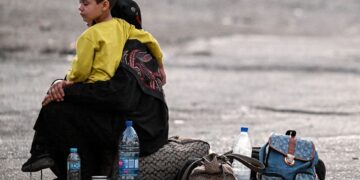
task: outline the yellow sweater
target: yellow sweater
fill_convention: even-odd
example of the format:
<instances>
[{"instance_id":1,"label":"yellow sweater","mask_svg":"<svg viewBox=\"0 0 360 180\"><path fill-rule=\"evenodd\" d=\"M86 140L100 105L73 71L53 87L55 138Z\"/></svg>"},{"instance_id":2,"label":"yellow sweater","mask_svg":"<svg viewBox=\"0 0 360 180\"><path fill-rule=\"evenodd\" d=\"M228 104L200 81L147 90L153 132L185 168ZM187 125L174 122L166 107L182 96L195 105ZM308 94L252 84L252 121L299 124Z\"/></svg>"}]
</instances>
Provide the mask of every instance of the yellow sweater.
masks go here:
<instances>
[{"instance_id":1,"label":"yellow sweater","mask_svg":"<svg viewBox=\"0 0 360 180\"><path fill-rule=\"evenodd\" d=\"M114 18L112 19L92 26L85 30L77 40L76 47L76 55L72 62L71 68L67 74L66 79L75 82L79 82L92 83L92 82L108 80L113 76L120 63L125 43L129 39L136 39L145 44L150 50L157 60L159 64L162 64L162 53L159 45L155 38L149 33L143 30L136 29L134 26L121 19Z\"/></svg>"}]
</instances>

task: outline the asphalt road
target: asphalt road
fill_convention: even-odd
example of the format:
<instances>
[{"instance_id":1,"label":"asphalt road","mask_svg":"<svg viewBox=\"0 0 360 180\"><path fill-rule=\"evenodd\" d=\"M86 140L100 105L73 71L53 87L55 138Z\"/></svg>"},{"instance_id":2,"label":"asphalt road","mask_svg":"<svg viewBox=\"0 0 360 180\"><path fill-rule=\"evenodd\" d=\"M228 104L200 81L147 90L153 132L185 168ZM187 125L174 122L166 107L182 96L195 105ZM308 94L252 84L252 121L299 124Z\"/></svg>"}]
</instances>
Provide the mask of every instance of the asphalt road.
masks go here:
<instances>
[{"instance_id":1,"label":"asphalt road","mask_svg":"<svg viewBox=\"0 0 360 180\"><path fill-rule=\"evenodd\" d=\"M213 151L222 153L231 149L241 126L249 126L253 146L261 146L266 142L271 132L283 133L288 129L296 129L299 136L310 138L314 141L320 157L327 164L327 180L355 180L360 179L360 97L360 27L358 23L360 3L356 0L348 0L344 3L336 0L297 1L259 0L189 1L160 0L155 3L143 0L139 0L143 15L144 27L155 35L164 49L168 82L165 87L166 97L170 111L170 134L202 139L209 142ZM0 1L0 176L0 180L20 180L29 179L29 175L20 171L21 165L27 160L33 134L32 128L41 107L41 101L49 85L54 79L63 77L70 63L66 54L70 50L69 45L86 26L77 18L77 0L66 3L59 1L31 0L29 4L16 1ZM44 173L44 179L55 178L47 169ZM39 180L40 173L35 173L32 177Z\"/></svg>"},{"instance_id":2,"label":"asphalt road","mask_svg":"<svg viewBox=\"0 0 360 180\"><path fill-rule=\"evenodd\" d=\"M251 36L235 35L221 38L198 39L182 45L165 47L168 82L165 87L166 97L170 111L170 134L203 139L210 142L213 151L220 153L230 150L236 138L240 126L249 126L253 146L259 146L265 143L271 132L284 133L288 128L297 130L299 136L312 138L315 142L320 158L324 160L328 169L327 179L359 179L360 134L358 129L360 113L359 79L360 75L359 60L360 54L358 50L360 38L324 38L292 36L273 36L255 35ZM29 150L33 133L31 129L39 111L41 99L52 80L61 76L69 66L69 62L57 60L65 57L54 54L47 55L40 59L19 62L18 57L29 56L29 51L9 55L0 65L0 87L1 105L0 118L0 179L27 179L29 175L20 171L21 164L29 157ZM46 180L54 176L50 171L45 171ZM38 177L41 173L35 173L32 177Z\"/></svg>"},{"instance_id":3,"label":"asphalt road","mask_svg":"<svg viewBox=\"0 0 360 180\"><path fill-rule=\"evenodd\" d=\"M283 133L288 129L296 129L299 136L311 138L315 142L320 158L325 161L328 171L327 179L360 179L359 168L360 145L359 126L360 109L359 82L359 39L335 38L260 36L232 36L224 38L215 38L208 40L201 39L187 44L180 49L181 53L173 56L168 62L169 83L166 87L167 97L171 111L172 129L173 134L197 136L209 141L216 152L225 152L231 148L240 126L244 125L250 127L250 134L254 146L260 146L265 143L271 132Z\"/></svg>"}]
</instances>

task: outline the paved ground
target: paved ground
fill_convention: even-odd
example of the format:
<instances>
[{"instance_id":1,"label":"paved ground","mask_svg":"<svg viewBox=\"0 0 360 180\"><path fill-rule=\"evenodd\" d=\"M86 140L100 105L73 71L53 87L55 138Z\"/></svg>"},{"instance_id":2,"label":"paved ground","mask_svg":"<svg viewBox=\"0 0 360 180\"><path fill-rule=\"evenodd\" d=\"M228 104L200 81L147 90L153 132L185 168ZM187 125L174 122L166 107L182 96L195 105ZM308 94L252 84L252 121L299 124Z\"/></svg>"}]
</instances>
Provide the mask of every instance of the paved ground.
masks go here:
<instances>
[{"instance_id":1,"label":"paved ground","mask_svg":"<svg viewBox=\"0 0 360 180\"><path fill-rule=\"evenodd\" d=\"M167 92L173 125L172 129L173 133L185 135L189 134L203 138L211 142L214 149L218 152L224 152L230 149L240 125L249 125L253 144L257 146L264 144L271 132L284 132L288 129L296 129L299 135L312 138L315 142L321 158L325 161L328 168L328 179L359 179L359 150L360 146L358 142L360 138L358 129L359 125L360 109L359 103L360 97L357 93L360 89L359 83L359 51L355 48L359 47L359 39L325 38L290 37L258 36L235 36L225 38L206 40L202 40L192 43L201 45L198 51L190 45L185 47L185 55L178 56L168 64L169 80L167 87ZM236 50L230 48L237 46Z\"/></svg>"},{"instance_id":2,"label":"paved ground","mask_svg":"<svg viewBox=\"0 0 360 180\"><path fill-rule=\"evenodd\" d=\"M326 163L328 170L327 179L333 180L346 179L360 179L360 130L360 79L360 45L359 26L356 22L360 3L355 0L347 0L346 3L330 0L280 2L276 0L232 1L185 1L159 0L158 4L139 0L145 14L152 14L144 17L145 27L156 35L164 48L168 80L165 90L170 111L170 134L200 138L210 142L213 151L220 153L230 150L235 140L240 126L245 125L249 127L253 145L258 146L264 144L271 132L283 133L288 129L298 130L298 135L313 138L320 156ZM41 99L53 79L61 77L69 66L68 58L66 54L72 41L84 27L78 20L68 21L76 15L76 9L67 8L78 3L74 1L66 5L58 1L32 0L30 4L23 4L16 1L0 1L0 133L0 180L29 179L28 175L20 171L21 164L27 159L33 133L31 129L39 111ZM51 171L44 171L45 179L53 178ZM39 180L39 173L32 175ZM236 11L240 6L243 11ZM17 21L10 21L12 16ZM213 22L220 22L220 27Z\"/></svg>"}]
</instances>

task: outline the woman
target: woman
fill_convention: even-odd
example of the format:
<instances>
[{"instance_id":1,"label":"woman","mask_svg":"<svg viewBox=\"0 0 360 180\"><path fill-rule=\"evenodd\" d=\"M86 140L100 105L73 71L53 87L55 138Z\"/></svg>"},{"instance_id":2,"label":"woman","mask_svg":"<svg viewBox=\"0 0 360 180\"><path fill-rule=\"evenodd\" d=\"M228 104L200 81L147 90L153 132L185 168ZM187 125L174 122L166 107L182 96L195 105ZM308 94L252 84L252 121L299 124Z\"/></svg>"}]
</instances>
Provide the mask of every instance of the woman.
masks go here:
<instances>
[{"instance_id":1,"label":"woman","mask_svg":"<svg viewBox=\"0 0 360 180\"><path fill-rule=\"evenodd\" d=\"M162 88L166 78L163 68L159 68L154 58L147 51L146 47L137 41L129 40L125 46L121 64L118 68L114 77L108 81L101 81L89 84L72 84L62 80L57 81L49 88L49 93L44 99L42 108L34 127L35 133L30 153L31 157L22 167L23 172L33 172L49 167L61 179L66 179L66 160L70 147L78 147L82 164L82 179L89 179L93 175L110 175L114 159L116 159L117 149L119 138L125 127L125 119L133 120L135 129L139 137L140 145L140 156L148 155L156 151L167 142L168 134L168 111ZM112 11L113 16L122 18L141 29L141 15L140 10L136 3L131 0L120 0L115 6Z\"/></svg>"}]
</instances>

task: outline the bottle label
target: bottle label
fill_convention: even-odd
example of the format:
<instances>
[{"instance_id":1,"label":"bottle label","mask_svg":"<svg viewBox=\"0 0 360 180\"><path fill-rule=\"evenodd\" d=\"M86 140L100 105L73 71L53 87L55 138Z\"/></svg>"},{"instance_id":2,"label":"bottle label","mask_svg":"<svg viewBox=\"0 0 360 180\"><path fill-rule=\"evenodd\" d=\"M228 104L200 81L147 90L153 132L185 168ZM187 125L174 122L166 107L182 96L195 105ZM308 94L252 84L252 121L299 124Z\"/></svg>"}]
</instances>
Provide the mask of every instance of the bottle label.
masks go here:
<instances>
[{"instance_id":1,"label":"bottle label","mask_svg":"<svg viewBox=\"0 0 360 180\"><path fill-rule=\"evenodd\" d=\"M71 170L80 170L80 162L70 162L68 165L68 169Z\"/></svg>"},{"instance_id":2,"label":"bottle label","mask_svg":"<svg viewBox=\"0 0 360 180\"><path fill-rule=\"evenodd\" d=\"M139 170L139 162L138 158L130 157L123 157L119 159L119 171L120 175L125 175L136 176L138 174Z\"/></svg>"},{"instance_id":3,"label":"bottle label","mask_svg":"<svg viewBox=\"0 0 360 180\"><path fill-rule=\"evenodd\" d=\"M138 159L120 159L119 162L119 166L120 168L124 168L129 169L127 168L132 168L132 169L140 167L138 165Z\"/></svg>"}]
</instances>

